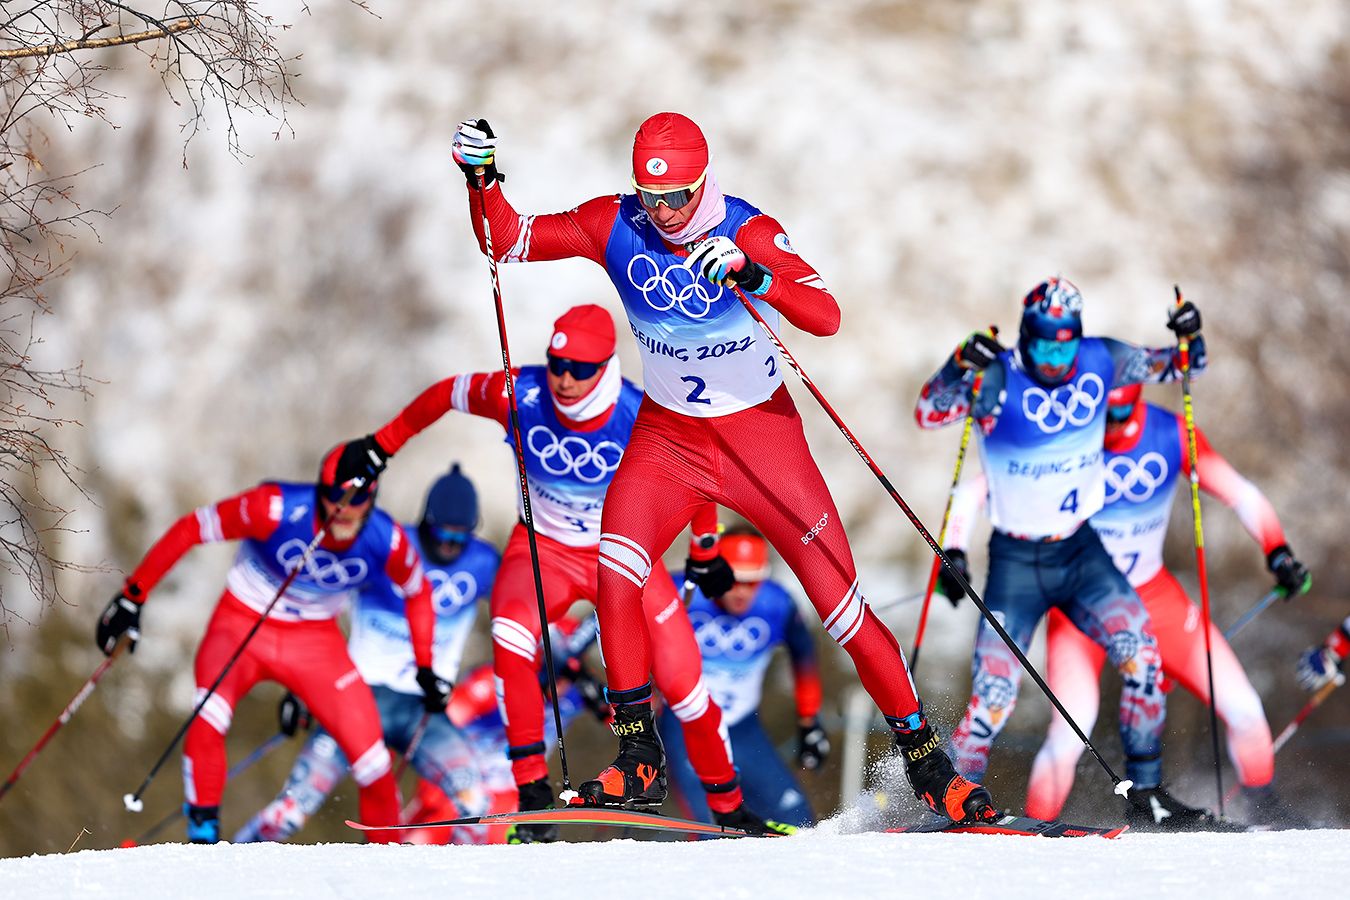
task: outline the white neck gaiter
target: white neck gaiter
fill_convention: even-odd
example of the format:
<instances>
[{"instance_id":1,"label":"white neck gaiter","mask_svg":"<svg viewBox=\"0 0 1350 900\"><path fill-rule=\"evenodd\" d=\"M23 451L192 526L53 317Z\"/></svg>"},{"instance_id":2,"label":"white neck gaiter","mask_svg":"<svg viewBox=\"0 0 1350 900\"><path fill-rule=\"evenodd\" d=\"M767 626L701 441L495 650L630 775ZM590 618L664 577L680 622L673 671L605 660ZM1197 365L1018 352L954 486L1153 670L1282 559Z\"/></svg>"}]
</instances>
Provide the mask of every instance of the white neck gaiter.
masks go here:
<instances>
[{"instance_id":1,"label":"white neck gaiter","mask_svg":"<svg viewBox=\"0 0 1350 900\"><path fill-rule=\"evenodd\" d=\"M619 358L615 355L607 363L599 379L589 393L571 404L563 405L556 396L551 394L556 412L562 417L575 422L585 422L607 412L617 402L622 386Z\"/></svg>"},{"instance_id":2,"label":"white neck gaiter","mask_svg":"<svg viewBox=\"0 0 1350 900\"><path fill-rule=\"evenodd\" d=\"M677 232L670 233L657 229L664 239L675 246L689 243L719 225L726 218L726 199L719 186L710 161L703 187L703 191L698 207L684 227Z\"/></svg>"}]
</instances>

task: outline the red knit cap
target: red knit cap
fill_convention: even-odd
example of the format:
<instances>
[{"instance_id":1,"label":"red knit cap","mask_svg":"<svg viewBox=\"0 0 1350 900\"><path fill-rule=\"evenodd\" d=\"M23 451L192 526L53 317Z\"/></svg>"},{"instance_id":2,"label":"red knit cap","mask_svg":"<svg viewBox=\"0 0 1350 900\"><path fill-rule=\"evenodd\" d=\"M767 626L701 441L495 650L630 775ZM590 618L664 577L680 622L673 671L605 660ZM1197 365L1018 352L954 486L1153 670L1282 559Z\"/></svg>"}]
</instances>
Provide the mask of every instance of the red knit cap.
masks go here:
<instances>
[{"instance_id":1,"label":"red knit cap","mask_svg":"<svg viewBox=\"0 0 1350 900\"><path fill-rule=\"evenodd\" d=\"M551 356L585 362L599 363L608 360L615 352L616 334L612 317L606 310L596 304L586 304L573 307L556 320L548 351Z\"/></svg>"},{"instance_id":2,"label":"red knit cap","mask_svg":"<svg viewBox=\"0 0 1350 900\"><path fill-rule=\"evenodd\" d=\"M708 165L709 157L707 143L698 125L679 113L661 112L647 119L639 128L635 136L632 161L634 182L644 188L684 187L697 181Z\"/></svg>"}]
</instances>

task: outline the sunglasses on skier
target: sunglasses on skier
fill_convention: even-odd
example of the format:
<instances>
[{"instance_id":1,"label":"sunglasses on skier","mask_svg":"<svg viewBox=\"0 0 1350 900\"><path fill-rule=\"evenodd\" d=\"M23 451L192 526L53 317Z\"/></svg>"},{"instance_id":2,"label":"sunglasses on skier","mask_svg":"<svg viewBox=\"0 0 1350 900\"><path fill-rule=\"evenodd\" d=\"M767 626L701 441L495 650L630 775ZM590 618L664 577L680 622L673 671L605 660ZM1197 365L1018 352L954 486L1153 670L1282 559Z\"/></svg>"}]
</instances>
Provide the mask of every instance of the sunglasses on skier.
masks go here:
<instances>
[{"instance_id":1,"label":"sunglasses on skier","mask_svg":"<svg viewBox=\"0 0 1350 900\"><path fill-rule=\"evenodd\" d=\"M431 526L430 531L435 540L439 543L460 544L467 544L470 534L468 530L451 526Z\"/></svg>"},{"instance_id":2,"label":"sunglasses on skier","mask_svg":"<svg viewBox=\"0 0 1350 900\"><path fill-rule=\"evenodd\" d=\"M584 362L548 355L548 369L554 376L561 377L569 372L576 381L584 381L593 377L607 364L608 360L600 362Z\"/></svg>"},{"instance_id":3,"label":"sunglasses on skier","mask_svg":"<svg viewBox=\"0 0 1350 900\"><path fill-rule=\"evenodd\" d=\"M321 495L325 499L334 504L342 502L348 490L347 486L335 484L321 486ZM369 483L357 489L347 502L347 506L358 506L367 502L373 496L373 486Z\"/></svg>"},{"instance_id":4,"label":"sunglasses on skier","mask_svg":"<svg viewBox=\"0 0 1350 900\"><path fill-rule=\"evenodd\" d=\"M652 209L663 203L673 210L679 210L686 206L692 200L693 196L703 184L706 178L707 172L706 168L696 181L687 186L655 190L641 187L633 177L632 184L645 208Z\"/></svg>"}]
</instances>

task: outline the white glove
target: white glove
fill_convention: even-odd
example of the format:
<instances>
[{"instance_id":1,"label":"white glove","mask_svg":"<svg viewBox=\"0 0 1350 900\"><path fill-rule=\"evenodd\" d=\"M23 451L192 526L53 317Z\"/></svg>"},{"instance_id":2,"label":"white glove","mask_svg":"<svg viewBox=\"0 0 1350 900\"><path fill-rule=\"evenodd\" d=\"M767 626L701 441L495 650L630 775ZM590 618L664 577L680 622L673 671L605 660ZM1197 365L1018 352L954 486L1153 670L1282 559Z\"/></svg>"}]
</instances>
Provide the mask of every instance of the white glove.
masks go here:
<instances>
[{"instance_id":1,"label":"white glove","mask_svg":"<svg viewBox=\"0 0 1350 900\"><path fill-rule=\"evenodd\" d=\"M471 169L490 166L494 163L497 139L485 119L470 119L460 123L455 133L452 145L452 152L455 162L462 167Z\"/></svg>"},{"instance_id":2,"label":"white glove","mask_svg":"<svg viewBox=\"0 0 1350 900\"><path fill-rule=\"evenodd\" d=\"M750 261L744 252L732 239L720 235L703 240L694 246L685 266L717 285L723 285L729 277L742 287L752 272L756 275L763 269Z\"/></svg>"}]
</instances>

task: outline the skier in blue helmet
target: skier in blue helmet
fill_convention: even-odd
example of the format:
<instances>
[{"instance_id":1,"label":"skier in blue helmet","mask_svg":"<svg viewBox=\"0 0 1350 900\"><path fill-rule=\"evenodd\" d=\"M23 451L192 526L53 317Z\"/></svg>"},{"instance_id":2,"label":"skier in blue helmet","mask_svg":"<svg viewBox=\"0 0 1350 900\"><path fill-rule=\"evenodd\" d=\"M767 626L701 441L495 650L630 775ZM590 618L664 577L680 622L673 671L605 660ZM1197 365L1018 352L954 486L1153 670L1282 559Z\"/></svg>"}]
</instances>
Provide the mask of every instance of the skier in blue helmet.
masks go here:
<instances>
[{"instance_id":1,"label":"skier in blue helmet","mask_svg":"<svg viewBox=\"0 0 1350 900\"><path fill-rule=\"evenodd\" d=\"M985 602L1025 652L1036 627L1050 609L1059 607L1082 632L1104 648L1121 677L1120 733L1125 752L1127 778L1134 782L1126 812L1132 826L1165 829L1219 827L1210 814L1181 803L1161 786L1161 737L1166 713L1157 640L1142 602L1086 522L1104 506L1105 486L1103 446L1109 390L1126 384L1173 381L1181 377L1176 347L1148 348L1109 338L1082 336L1082 295L1072 283L1056 276L1036 285L1024 298L1017 346L1005 350L990 333L973 333L923 387L915 415L922 428L938 428L973 414L988 488L991 535ZM981 622L972 664L973 688L968 708L952 739L958 771L970 780L982 780L992 745L1013 711L1021 676L1020 663L987 622ZM1198 310L1188 302L1173 309L1167 327L1190 341L1193 370L1204 369L1205 351ZM979 370L985 378L977 396L972 389Z\"/></svg>"}]
</instances>

